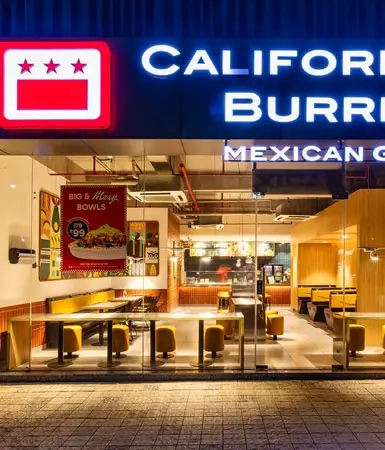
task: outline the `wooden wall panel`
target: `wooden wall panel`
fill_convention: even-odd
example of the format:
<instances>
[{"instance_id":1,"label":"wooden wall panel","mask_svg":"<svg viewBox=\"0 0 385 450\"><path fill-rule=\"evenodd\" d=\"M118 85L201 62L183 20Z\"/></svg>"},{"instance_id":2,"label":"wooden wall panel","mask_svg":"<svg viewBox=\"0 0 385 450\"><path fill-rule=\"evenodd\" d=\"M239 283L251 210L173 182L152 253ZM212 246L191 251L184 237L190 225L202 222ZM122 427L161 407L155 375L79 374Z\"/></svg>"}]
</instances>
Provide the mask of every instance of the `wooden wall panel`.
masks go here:
<instances>
[{"instance_id":1,"label":"wooden wall panel","mask_svg":"<svg viewBox=\"0 0 385 450\"><path fill-rule=\"evenodd\" d=\"M344 256L344 249L343 243L338 243L338 260L337 275L336 282L337 286L342 287L345 281L345 287L357 287L357 279L358 259L360 250L357 247L357 239L352 239L345 242L345 259ZM344 266L345 268L345 275L344 272Z\"/></svg>"},{"instance_id":2,"label":"wooden wall panel","mask_svg":"<svg viewBox=\"0 0 385 450\"><path fill-rule=\"evenodd\" d=\"M231 285L223 285L219 286L181 286L179 289L179 304L184 305L217 305L218 291L224 291L231 292Z\"/></svg>"},{"instance_id":3,"label":"wooden wall panel","mask_svg":"<svg viewBox=\"0 0 385 450\"><path fill-rule=\"evenodd\" d=\"M372 261L368 252L359 252L359 267L357 283L358 287L357 292L357 312L385 312L385 251L378 251L379 257L379 261ZM368 321L360 321L366 328L366 346L381 346L382 342L382 327L385 323L385 321L379 321L372 320Z\"/></svg>"},{"instance_id":4,"label":"wooden wall panel","mask_svg":"<svg viewBox=\"0 0 385 450\"><path fill-rule=\"evenodd\" d=\"M374 190L362 189L351 195L347 201L339 201L318 214L316 218L299 224L293 227L291 235L293 244L302 243L316 239L343 229L343 227L357 227L357 240L354 251L345 257L346 286L357 286L357 311L362 312L385 312L385 251L379 250L380 260L376 262L371 261L368 252L364 252L365 247L377 248L385 246L385 190L381 189ZM298 284L306 284L310 281L314 282L311 265L311 257L302 257L301 248L304 244L300 244L297 266L298 274ZM366 326L366 346L380 346L382 337L381 330L382 322L366 321L362 323ZM342 284L342 262L343 254L339 254L336 271L336 284ZM296 284L292 283L292 303L293 305ZM331 273L329 279L323 279L322 284L330 283ZM352 246L348 251L353 250ZM293 275L295 270L293 265Z\"/></svg>"},{"instance_id":5,"label":"wooden wall panel","mask_svg":"<svg viewBox=\"0 0 385 450\"><path fill-rule=\"evenodd\" d=\"M7 344L7 340L8 322L10 318L21 315L25 315L30 313L30 304L26 303L25 304L13 305L0 308L0 363L6 360ZM43 346L45 343L45 322L33 322L32 327L32 348ZM32 302L32 313L45 313L45 301Z\"/></svg>"},{"instance_id":6,"label":"wooden wall panel","mask_svg":"<svg viewBox=\"0 0 385 450\"><path fill-rule=\"evenodd\" d=\"M266 284L265 289L266 294L270 294L271 296L271 304L274 305L290 305L290 292L291 290L289 285L275 286L271 286L267 285Z\"/></svg>"},{"instance_id":7,"label":"wooden wall panel","mask_svg":"<svg viewBox=\"0 0 385 450\"><path fill-rule=\"evenodd\" d=\"M360 197L359 207L357 210L358 240L358 247L385 247L385 189L383 190L376 189L374 190L357 191L362 193Z\"/></svg>"},{"instance_id":8,"label":"wooden wall panel","mask_svg":"<svg viewBox=\"0 0 385 450\"><path fill-rule=\"evenodd\" d=\"M168 278L167 301L167 312L171 312L177 308L179 303L179 287L181 283L181 261L183 258L183 253L178 253L179 257L177 261L172 261L168 260ZM178 218L170 211L168 211L168 246L170 249L175 241L176 246L179 246L180 236L180 224ZM168 250L168 256L172 257L172 250Z\"/></svg>"},{"instance_id":9,"label":"wooden wall panel","mask_svg":"<svg viewBox=\"0 0 385 450\"><path fill-rule=\"evenodd\" d=\"M290 305L291 309L296 310L298 310L297 287L298 285L298 274L297 270L298 262L298 244L292 244L291 247L291 288Z\"/></svg>"},{"instance_id":10,"label":"wooden wall panel","mask_svg":"<svg viewBox=\"0 0 385 450\"><path fill-rule=\"evenodd\" d=\"M298 249L298 255L296 271L297 271L297 281L299 285L336 284L337 266L337 247L333 244L320 244L299 244Z\"/></svg>"}]
</instances>

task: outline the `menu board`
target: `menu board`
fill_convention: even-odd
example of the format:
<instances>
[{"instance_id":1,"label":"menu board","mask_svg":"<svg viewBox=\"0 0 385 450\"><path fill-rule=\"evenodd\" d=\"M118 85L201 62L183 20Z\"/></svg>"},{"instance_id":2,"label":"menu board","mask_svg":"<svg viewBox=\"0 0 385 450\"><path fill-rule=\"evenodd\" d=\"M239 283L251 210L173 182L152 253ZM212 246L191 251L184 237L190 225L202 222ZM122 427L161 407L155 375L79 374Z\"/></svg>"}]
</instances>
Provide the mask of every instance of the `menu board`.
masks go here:
<instances>
[{"instance_id":1,"label":"menu board","mask_svg":"<svg viewBox=\"0 0 385 450\"><path fill-rule=\"evenodd\" d=\"M125 276L158 276L159 272L159 221L129 221L127 225L127 256L128 254L127 267Z\"/></svg>"},{"instance_id":2,"label":"menu board","mask_svg":"<svg viewBox=\"0 0 385 450\"><path fill-rule=\"evenodd\" d=\"M83 185L63 185L61 189L61 224L60 228L61 238L61 271L66 272L92 272L97 271L124 272L126 268L127 247L126 222L126 186L100 185L89 186Z\"/></svg>"},{"instance_id":3,"label":"menu board","mask_svg":"<svg viewBox=\"0 0 385 450\"><path fill-rule=\"evenodd\" d=\"M39 201L40 207L40 221L39 234L40 238L39 243L39 258L40 262L39 267L39 280L42 281L56 280L61 279L60 260L60 201L59 197L44 191L40 191Z\"/></svg>"},{"instance_id":4,"label":"menu board","mask_svg":"<svg viewBox=\"0 0 385 450\"><path fill-rule=\"evenodd\" d=\"M193 257L214 256L233 257L240 257L255 256L255 243L250 241L243 241L239 242L212 242L196 243L190 250L190 256ZM257 251L259 257L273 257L275 254L275 244L263 242L258 244Z\"/></svg>"}]
</instances>

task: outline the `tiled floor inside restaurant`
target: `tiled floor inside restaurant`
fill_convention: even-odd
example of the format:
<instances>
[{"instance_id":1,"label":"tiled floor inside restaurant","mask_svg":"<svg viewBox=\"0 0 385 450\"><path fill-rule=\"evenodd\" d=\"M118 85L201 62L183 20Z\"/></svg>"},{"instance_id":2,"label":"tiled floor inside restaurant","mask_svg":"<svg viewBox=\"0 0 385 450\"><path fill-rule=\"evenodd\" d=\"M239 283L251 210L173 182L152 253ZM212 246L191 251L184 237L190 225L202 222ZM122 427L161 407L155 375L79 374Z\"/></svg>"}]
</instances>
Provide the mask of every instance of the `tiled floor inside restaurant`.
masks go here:
<instances>
[{"instance_id":1,"label":"tiled floor inside restaurant","mask_svg":"<svg viewBox=\"0 0 385 450\"><path fill-rule=\"evenodd\" d=\"M268 336L263 340L258 340L256 350L253 341L253 336L245 342L245 369L254 370L256 365L261 366L267 365L270 370L330 370L332 365L339 364L333 357L333 336L324 323L311 323L307 316L301 316L293 312L287 307L275 307L284 317L284 334L275 341ZM165 360L158 358L159 365L156 370L195 370L191 363L197 359L198 345L198 321L176 321L176 347L175 357ZM131 343L128 351L122 354L122 358L114 360L115 364L112 370L127 370L142 371L144 367L148 367L150 348L149 330L139 328ZM83 348L70 360L66 360L67 366L59 370L95 370L99 368L105 369L107 347L92 345L98 342L98 334L83 343ZM238 341L225 340L225 350L221 353L223 357L213 360L205 358L212 363L208 368L212 370L239 370L239 351ZM367 347L364 352L360 352L356 358L350 358L350 368L361 368L368 367L385 368L385 356L381 347ZM57 360L57 349L32 349L32 370L52 370ZM176 311L188 313L196 311L215 311L212 306L181 307ZM25 370L25 364L18 369ZM169 320L164 324L172 324ZM105 331L105 342L107 336Z\"/></svg>"},{"instance_id":2,"label":"tiled floor inside restaurant","mask_svg":"<svg viewBox=\"0 0 385 450\"><path fill-rule=\"evenodd\" d=\"M332 358L333 347L332 338L329 332L323 328L313 325L306 319L292 312L286 307L280 307L279 312L284 315L285 325L285 333L275 341L268 337L264 340L258 340L256 351L256 365L267 365L272 369L330 369L332 365L338 363ZM198 340L198 321L193 321L175 322L177 347L174 358L166 360L164 364L159 366L159 370L194 370L190 363L197 358ZM142 330L138 330L138 335L134 337L129 349L120 360L115 360L116 364L113 370L142 370L142 363L148 361L150 347L149 330ZM99 367L105 368L106 354L106 347L99 347L92 344L97 342L99 336L95 335L84 343L76 358L67 362L70 364L63 370L93 370ZM225 341L225 349L222 358L215 359L209 369L226 370L231 370L239 368L238 357L238 341ZM37 370L51 369L58 352L54 349L33 349L32 354L32 369ZM245 342L245 369L255 369L255 348L252 338ZM180 307L177 311L194 312L198 307L200 311L214 311L213 306L206 306L190 307ZM145 359L141 358L144 351Z\"/></svg>"},{"instance_id":3,"label":"tiled floor inside restaurant","mask_svg":"<svg viewBox=\"0 0 385 450\"><path fill-rule=\"evenodd\" d=\"M180 450L230 449L239 450L286 450L385 449L385 380L346 381L288 381L262 382L250 381L218 382L196 382L125 384L56 384L0 385L0 449L5 450L18 448L27 449L79 449L88 450L116 449L147 450L151 449Z\"/></svg>"}]
</instances>

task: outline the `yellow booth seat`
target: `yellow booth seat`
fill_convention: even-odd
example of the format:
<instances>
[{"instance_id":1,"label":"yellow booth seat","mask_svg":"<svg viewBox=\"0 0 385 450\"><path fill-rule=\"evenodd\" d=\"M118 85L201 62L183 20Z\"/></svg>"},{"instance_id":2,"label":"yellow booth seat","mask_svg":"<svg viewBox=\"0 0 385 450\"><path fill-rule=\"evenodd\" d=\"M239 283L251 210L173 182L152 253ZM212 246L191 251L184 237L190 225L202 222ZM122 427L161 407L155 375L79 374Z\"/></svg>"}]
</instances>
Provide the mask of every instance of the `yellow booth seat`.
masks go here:
<instances>
[{"instance_id":1,"label":"yellow booth seat","mask_svg":"<svg viewBox=\"0 0 385 450\"><path fill-rule=\"evenodd\" d=\"M297 294L298 298L309 298L311 297L312 287L307 286L305 287L298 287L297 290Z\"/></svg>"},{"instance_id":2,"label":"yellow booth seat","mask_svg":"<svg viewBox=\"0 0 385 450\"><path fill-rule=\"evenodd\" d=\"M49 303L49 312L55 314L66 314L73 313L79 311L84 307L91 304L91 295L78 295L80 296L69 297L62 299L53 301Z\"/></svg>"},{"instance_id":3,"label":"yellow booth seat","mask_svg":"<svg viewBox=\"0 0 385 450\"><path fill-rule=\"evenodd\" d=\"M356 308L357 294L355 293L346 293L345 296L343 294L337 293L339 294L331 293L330 297L329 306L332 309L342 309L343 307L343 303L345 300L345 308Z\"/></svg>"},{"instance_id":4,"label":"yellow booth seat","mask_svg":"<svg viewBox=\"0 0 385 450\"><path fill-rule=\"evenodd\" d=\"M325 290L321 290L313 289L311 293L311 302L320 302L327 303L329 302L330 294L336 289Z\"/></svg>"},{"instance_id":5,"label":"yellow booth seat","mask_svg":"<svg viewBox=\"0 0 385 450\"><path fill-rule=\"evenodd\" d=\"M89 294L72 296L67 297L52 301L49 304L49 312L55 314L68 314L80 311L89 305L102 302L107 302L114 298L115 298L115 290L109 290L107 291L97 292Z\"/></svg>"}]
</instances>

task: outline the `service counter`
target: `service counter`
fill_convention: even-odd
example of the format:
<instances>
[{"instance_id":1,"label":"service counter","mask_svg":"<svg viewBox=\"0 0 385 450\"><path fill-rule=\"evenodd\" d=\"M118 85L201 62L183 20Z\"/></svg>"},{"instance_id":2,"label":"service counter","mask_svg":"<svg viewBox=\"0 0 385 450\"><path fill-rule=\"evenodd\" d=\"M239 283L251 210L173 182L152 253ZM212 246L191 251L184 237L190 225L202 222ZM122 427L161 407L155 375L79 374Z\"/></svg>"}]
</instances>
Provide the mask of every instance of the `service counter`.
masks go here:
<instances>
[{"instance_id":1,"label":"service counter","mask_svg":"<svg viewBox=\"0 0 385 450\"><path fill-rule=\"evenodd\" d=\"M271 295L271 299L268 299L272 305L290 305L291 288L290 284L286 283L282 283L278 284L265 284L265 293Z\"/></svg>"},{"instance_id":2,"label":"service counter","mask_svg":"<svg viewBox=\"0 0 385 450\"><path fill-rule=\"evenodd\" d=\"M197 283L195 284L183 285L179 287L179 305L213 305L217 306L218 300L218 293L221 291L225 291L231 293L232 285L227 283Z\"/></svg>"}]
</instances>

